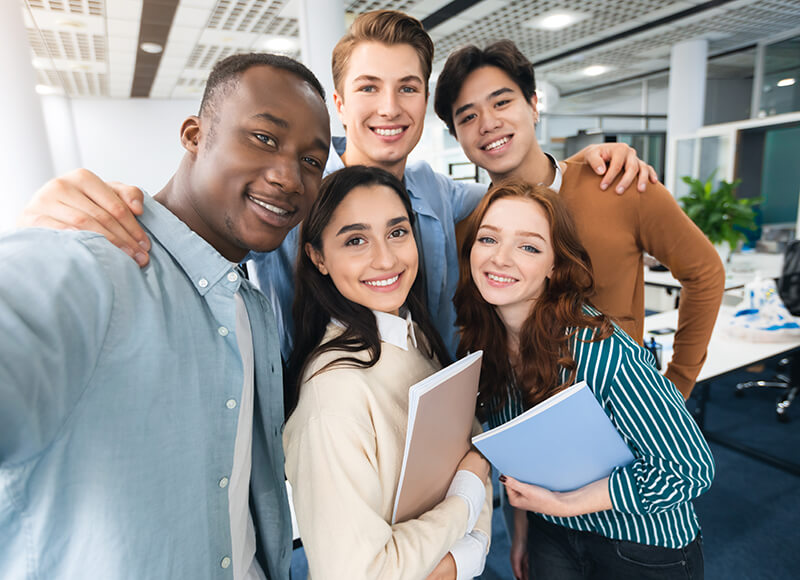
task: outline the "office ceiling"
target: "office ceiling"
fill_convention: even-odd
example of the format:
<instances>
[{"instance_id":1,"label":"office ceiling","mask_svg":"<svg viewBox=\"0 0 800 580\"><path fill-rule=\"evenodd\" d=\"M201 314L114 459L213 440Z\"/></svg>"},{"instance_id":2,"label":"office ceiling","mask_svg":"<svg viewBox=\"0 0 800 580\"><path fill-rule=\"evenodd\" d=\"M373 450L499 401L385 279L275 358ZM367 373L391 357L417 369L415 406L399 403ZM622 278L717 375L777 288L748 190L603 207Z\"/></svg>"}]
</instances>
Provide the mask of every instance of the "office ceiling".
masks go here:
<instances>
[{"instance_id":1,"label":"office ceiling","mask_svg":"<svg viewBox=\"0 0 800 580\"><path fill-rule=\"evenodd\" d=\"M436 70L450 51L466 43L485 43L502 38L513 39L536 65L537 78L553 83L563 95L578 94L587 89L664 72L669 66L670 46L676 42L700 37L709 39L709 55L728 55L710 62L720 75L752 76L752 53L737 60L733 52L800 27L800 2L796 0L717 0L709 2L645 0L345 0L346 11L351 14L382 8L401 9L421 19L436 43ZM220 59L237 52L257 51L272 46L298 57L298 0L20 0L41 92L50 91L76 97L121 97L181 98L198 97L210 69ZM582 20L559 30L540 30L525 24L557 11L573 12ZM151 54L141 50L142 42L154 42L163 46L161 54ZM606 72L588 77L583 71L592 64L606 67Z\"/></svg>"}]
</instances>

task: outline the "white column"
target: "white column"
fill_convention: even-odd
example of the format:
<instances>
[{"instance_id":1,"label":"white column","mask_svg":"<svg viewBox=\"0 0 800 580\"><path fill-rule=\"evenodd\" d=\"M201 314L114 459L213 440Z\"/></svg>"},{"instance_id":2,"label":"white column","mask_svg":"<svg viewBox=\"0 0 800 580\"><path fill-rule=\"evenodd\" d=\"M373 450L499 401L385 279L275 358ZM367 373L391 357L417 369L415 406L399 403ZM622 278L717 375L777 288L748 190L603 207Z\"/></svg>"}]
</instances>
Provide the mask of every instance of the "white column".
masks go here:
<instances>
[{"instance_id":1,"label":"white column","mask_svg":"<svg viewBox=\"0 0 800 580\"><path fill-rule=\"evenodd\" d=\"M42 106L53 165L55 175L60 175L84 165L82 161L77 139L71 100L67 97L59 95L41 96Z\"/></svg>"},{"instance_id":2,"label":"white column","mask_svg":"<svg viewBox=\"0 0 800 580\"><path fill-rule=\"evenodd\" d=\"M641 98L640 115L647 115L649 112L649 83L647 79L643 79L641 83ZM649 128L649 119L645 117L642 120L642 130L647 131Z\"/></svg>"},{"instance_id":3,"label":"white column","mask_svg":"<svg viewBox=\"0 0 800 580\"><path fill-rule=\"evenodd\" d=\"M333 48L346 31L344 5L343 0L299 0L299 33L301 45L301 57L304 64L310 68L321 81L327 94L327 103L331 118L331 129L333 135L343 135L344 131L338 118L332 98L334 88L331 72L331 57Z\"/></svg>"},{"instance_id":4,"label":"white column","mask_svg":"<svg viewBox=\"0 0 800 580\"><path fill-rule=\"evenodd\" d=\"M695 39L672 45L670 68L667 115L667 150L665 183L668 189L674 191L675 180L674 165L675 137L693 133L703 126L705 107L705 93L708 41L704 39Z\"/></svg>"},{"instance_id":5,"label":"white column","mask_svg":"<svg viewBox=\"0 0 800 580\"><path fill-rule=\"evenodd\" d=\"M4 111L3 129L0 133L0 181L3 191L0 195L0 232L13 226L17 216L31 196L42 184L53 176L53 166L39 97L35 91L36 78L21 9L21 2L0 2L0 36L3 40L4 49L0 52L0 78L4 79L3 88L0 92L0 110Z\"/></svg>"}]
</instances>

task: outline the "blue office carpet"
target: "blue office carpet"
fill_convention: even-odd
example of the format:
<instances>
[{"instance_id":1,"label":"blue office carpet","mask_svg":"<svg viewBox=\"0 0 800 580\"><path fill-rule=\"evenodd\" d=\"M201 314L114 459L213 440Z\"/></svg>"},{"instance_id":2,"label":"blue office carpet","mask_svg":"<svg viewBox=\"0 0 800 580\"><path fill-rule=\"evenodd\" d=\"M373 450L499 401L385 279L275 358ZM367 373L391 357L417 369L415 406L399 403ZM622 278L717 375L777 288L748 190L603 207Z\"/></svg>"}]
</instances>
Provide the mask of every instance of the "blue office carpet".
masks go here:
<instances>
[{"instance_id":1,"label":"blue office carpet","mask_svg":"<svg viewBox=\"0 0 800 580\"><path fill-rule=\"evenodd\" d=\"M800 477L755 460L712 442L711 446L716 462L716 477L711 490L694 502L703 531L706 574L706 580L779 580L800 578ZM778 423L773 416L777 391L750 391L740 398L732 395L735 383L755 378L752 373L741 372L732 374L712 384L707 406L706 427L709 431L723 433L731 438L800 465L800 397L796 401L791 423ZM513 580L508 558L509 543L498 508L494 515L492 545L482 580ZM304 553L300 549L295 551L292 563L292 580L304 580L308 574ZM769 365L763 374L767 376L772 372Z\"/></svg>"}]
</instances>

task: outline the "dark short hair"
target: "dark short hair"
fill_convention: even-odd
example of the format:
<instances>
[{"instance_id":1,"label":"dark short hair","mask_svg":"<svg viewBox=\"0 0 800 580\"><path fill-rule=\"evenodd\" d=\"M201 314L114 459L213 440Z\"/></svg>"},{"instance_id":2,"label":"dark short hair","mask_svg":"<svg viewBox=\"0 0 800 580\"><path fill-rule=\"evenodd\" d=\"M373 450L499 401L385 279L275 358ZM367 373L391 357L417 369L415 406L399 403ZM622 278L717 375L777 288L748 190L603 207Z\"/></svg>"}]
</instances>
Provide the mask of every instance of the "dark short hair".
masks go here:
<instances>
[{"instance_id":1,"label":"dark short hair","mask_svg":"<svg viewBox=\"0 0 800 580\"><path fill-rule=\"evenodd\" d=\"M481 49L474 45L467 46L452 53L447 59L442 71L437 80L434 101L434 109L437 115L447 126L451 134L455 136L455 132L452 108L467 77L477 69L488 66L496 67L502 70L518 85L526 100L530 101L535 93L535 79L533 65L511 40L501 40Z\"/></svg>"},{"instance_id":2,"label":"dark short hair","mask_svg":"<svg viewBox=\"0 0 800 580\"><path fill-rule=\"evenodd\" d=\"M200 116L214 108L217 98L226 94L234 87L243 73L254 66L268 66L287 71L295 75L307 83L325 100L325 91L317 77L303 64L287 56L268 53L247 53L232 55L218 62L213 68L207 80L199 111Z\"/></svg>"}]
</instances>

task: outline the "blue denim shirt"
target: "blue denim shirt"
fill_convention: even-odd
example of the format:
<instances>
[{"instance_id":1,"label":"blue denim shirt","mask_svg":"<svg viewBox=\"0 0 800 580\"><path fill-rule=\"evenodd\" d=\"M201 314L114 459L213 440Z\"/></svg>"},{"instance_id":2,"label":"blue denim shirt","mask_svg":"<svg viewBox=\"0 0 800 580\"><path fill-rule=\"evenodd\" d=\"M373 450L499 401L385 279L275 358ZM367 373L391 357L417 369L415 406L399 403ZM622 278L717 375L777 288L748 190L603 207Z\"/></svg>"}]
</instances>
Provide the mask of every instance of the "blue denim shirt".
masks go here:
<instances>
[{"instance_id":1,"label":"blue denim shirt","mask_svg":"<svg viewBox=\"0 0 800 580\"><path fill-rule=\"evenodd\" d=\"M404 180L418 222L415 231L420 252L420 275L424 276L428 310L435 325L453 357L458 341L455 325L455 309L452 302L458 279L458 260L455 233L455 224L467 217L487 190L485 185L455 181L435 172L426 161L406 165ZM287 358L292 346L293 329L291 307L294 295L294 266L298 250L299 226L291 231L279 249L269 253L251 253L249 257L255 262L257 279L262 290L271 300L280 329L282 354ZM334 137L325 171L326 175L344 167L340 156L344 151L346 142L343 137Z\"/></svg>"},{"instance_id":2,"label":"blue denim shirt","mask_svg":"<svg viewBox=\"0 0 800 580\"><path fill-rule=\"evenodd\" d=\"M269 303L232 265L160 204L146 196L143 221L153 244L149 266L142 269L101 237L91 233L26 230L0 238L0 418L0 578L232 579L231 546L227 482L231 472L243 373L235 332L235 292L241 293L250 318L256 363L251 492L251 508L257 531L257 559L272 580L288 578L292 536L284 479L281 431L283 408L278 338Z\"/></svg>"}]
</instances>

